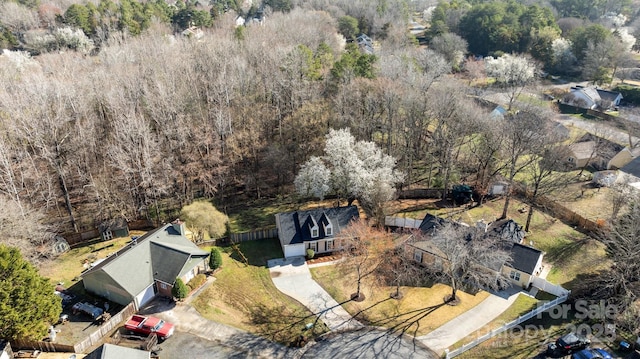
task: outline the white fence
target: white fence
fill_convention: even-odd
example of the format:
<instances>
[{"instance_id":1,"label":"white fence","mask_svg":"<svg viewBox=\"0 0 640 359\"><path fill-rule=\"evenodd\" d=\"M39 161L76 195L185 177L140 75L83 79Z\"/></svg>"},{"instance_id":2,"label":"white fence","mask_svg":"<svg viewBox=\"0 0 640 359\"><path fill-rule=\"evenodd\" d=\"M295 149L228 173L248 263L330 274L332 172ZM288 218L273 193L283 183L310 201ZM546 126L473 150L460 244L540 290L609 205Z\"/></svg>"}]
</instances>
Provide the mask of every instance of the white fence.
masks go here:
<instances>
[{"instance_id":1,"label":"white fence","mask_svg":"<svg viewBox=\"0 0 640 359\"><path fill-rule=\"evenodd\" d=\"M418 229L422 221L423 220L418 220L410 218L399 217L385 216L385 226L394 227L405 228Z\"/></svg>"},{"instance_id":2,"label":"white fence","mask_svg":"<svg viewBox=\"0 0 640 359\"><path fill-rule=\"evenodd\" d=\"M532 286L536 287L542 291L552 294L559 297L566 295L569 291L561 286L556 284L553 284L542 278L534 276L532 282Z\"/></svg>"},{"instance_id":3,"label":"white fence","mask_svg":"<svg viewBox=\"0 0 640 359\"><path fill-rule=\"evenodd\" d=\"M478 338L471 342L465 344L461 347L452 351L446 350L446 359L453 358L497 335L516 326L521 323L553 307L566 301L570 293L568 290L564 295L559 297L552 301L547 302L533 310L525 314L495 330L492 330L488 333Z\"/></svg>"}]
</instances>

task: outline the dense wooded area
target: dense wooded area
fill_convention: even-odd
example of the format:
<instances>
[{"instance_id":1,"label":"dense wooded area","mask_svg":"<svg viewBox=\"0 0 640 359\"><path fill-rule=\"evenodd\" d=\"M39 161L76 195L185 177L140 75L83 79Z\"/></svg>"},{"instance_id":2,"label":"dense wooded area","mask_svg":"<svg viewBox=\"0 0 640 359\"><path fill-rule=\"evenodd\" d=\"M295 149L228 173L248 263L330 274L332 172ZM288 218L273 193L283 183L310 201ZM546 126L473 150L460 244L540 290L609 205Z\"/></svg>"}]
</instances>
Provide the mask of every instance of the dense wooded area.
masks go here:
<instances>
[{"instance_id":1,"label":"dense wooded area","mask_svg":"<svg viewBox=\"0 0 640 359\"><path fill-rule=\"evenodd\" d=\"M116 217L165 220L165 211L174 210L198 197L214 198L219 209L248 199L292 193L295 175L310 157L322 155L328 130L347 128L357 141L370 142L395 159L402 187L417 185L446 189L466 179L482 193L497 173L512 179L523 170L519 160L545 154L552 145L528 134L532 125L539 134L552 114L516 101L519 94L534 82L540 69L568 74L584 73L590 80L603 81L615 75L616 67L627 66L632 35L638 8L630 0L602 1L563 0L528 5L512 1L455 1L436 4L424 1L270 0L264 2L213 0L209 3L122 0L79 3L32 1L0 1L0 45L8 49L0 58L0 124L0 188L2 200L15 208L22 222L55 224L56 228L34 230L41 233L76 231L92 227ZM505 119L495 119L473 97L488 91L506 92L514 109ZM424 36L430 46L424 48L408 30L408 22L415 17L432 21ZM516 54L485 62L465 58L470 54L497 56L509 52L530 53L527 57ZM374 40L373 51L362 51L354 37L363 32ZM494 87L477 87L475 81L488 73L497 80ZM203 37L181 35L189 25L203 30ZM606 56L585 56L606 45ZM24 235L37 245L45 239ZM237 26L238 15L245 19L245 25Z\"/></svg>"}]
</instances>

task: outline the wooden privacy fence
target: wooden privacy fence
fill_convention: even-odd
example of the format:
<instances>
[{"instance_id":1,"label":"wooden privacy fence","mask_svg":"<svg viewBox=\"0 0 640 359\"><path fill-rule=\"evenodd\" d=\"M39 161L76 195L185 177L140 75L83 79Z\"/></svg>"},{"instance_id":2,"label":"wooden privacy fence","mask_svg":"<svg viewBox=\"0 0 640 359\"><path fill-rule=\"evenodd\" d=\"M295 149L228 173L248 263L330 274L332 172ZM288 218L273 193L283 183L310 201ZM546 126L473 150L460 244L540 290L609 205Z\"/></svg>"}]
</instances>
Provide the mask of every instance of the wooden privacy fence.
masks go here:
<instances>
[{"instance_id":1,"label":"wooden privacy fence","mask_svg":"<svg viewBox=\"0 0 640 359\"><path fill-rule=\"evenodd\" d=\"M220 238L201 242L197 244L200 246L212 245L225 246L229 245L233 243L238 243L248 241L271 239L278 237L278 233L277 228L265 228L252 231L239 233L232 233L227 237Z\"/></svg>"},{"instance_id":2,"label":"wooden privacy fence","mask_svg":"<svg viewBox=\"0 0 640 359\"><path fill-rule=\"evenodd\" d=\"M125 307L118 313L113 316L107 321L99 327L99 329L90 334L88 337L73 346L73 351L76 353L83 353L90 348L102 342L102 338L110 333L114 328L118 327L121 323L135 312L135 304L132 302Z\"/></svg>"},{"instance_id":3,"label":"wooden privacy fence","mask_svg":"<svg viewBox=\"0 0 640 359\"><path fill-rule=\"evenodd\" d=\"M557 298L552 301L547 302L533 310L521 316L497 329L491 331L471 342L465 344L461 347L452 351L445 350L445 358L448 359L453 358L471 349L489 339L508 330L513 328L523 322L534 317L541 313L546 311L553 307L566 301L570 293L568 292L562 296Z\"/></svg>"},{"instance_id":4,"label":"wooden privacy fence","mask_svg":"<svg viewBox=\"0 0 640 359\"><path fill-rule=\"evenodd\" d=\"M38 350L42 352L63 352L74 353L74 346L50 342L41 341L21 340L11 340L11 346L13 350L18 350L22 349L27 350Z\"/></svg>"},{"instance_id":5,"label":"wooden privacy fence","mask_svg":"<svg viewBox=\"0 0 640 359\"><path fill-rule=\"evenodd\" d=\"M237 243L246 241L261 240L265 239L278 238L278 232L275 227L271 228L260 229L248 232L238 233L233 233L229 235L229 241L232 243Z\"/></svg>"},{"instance_id":6,"label":"wooden privacy fence","mask_svg":"<svg viewBox=\"0 0 640 359\"><path fill-rule=\"evenodd\" d=\"M413 218L398 217L390 216L385 216L385 226L391 227L404 228L415 229L419 228L420 224L421 224L422 220L413 219Z\"/></svg>"}]
</instances>

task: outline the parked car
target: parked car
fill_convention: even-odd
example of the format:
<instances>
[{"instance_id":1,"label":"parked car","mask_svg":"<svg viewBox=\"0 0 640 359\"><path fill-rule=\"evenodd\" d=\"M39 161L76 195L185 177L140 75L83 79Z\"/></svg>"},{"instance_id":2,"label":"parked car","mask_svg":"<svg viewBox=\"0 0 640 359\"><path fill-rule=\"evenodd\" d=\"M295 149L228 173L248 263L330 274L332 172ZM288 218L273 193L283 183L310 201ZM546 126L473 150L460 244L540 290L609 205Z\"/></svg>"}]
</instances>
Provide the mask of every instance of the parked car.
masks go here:
<instances>
[{"instance_id":1,"label":"parked car","mask_svg":"<svg viewBox=\"0 0 640 359\"><path fill-rule=\"evenodd\" d=\"M172 335L174 331L174 325L152 316L147 317L138 315L135 315L125 323L125 329L135 333L147 335L153 333L157 334L159 339L164 340Z\"/></svg>"},{"instance_id":2,"label":"parked car","mask_svg":"<svg viewBox=\"0 0 640 359\"><path fill-rule=\"evenodd\" d=\"M586 348L590 344L590 340L583 336L572 332L563 336L559 338L553 343L549 344L547 348L547 355L558 356L568 355L576 352Z\"/></svg>"},{"instance_id":3,"label":"parked car","mask_svg":"<svg viewBox=\"0 0 640 359\"><path fill-rule=\"evenodd\" d=\"M612 355L603 349L599 348L593 349L585 349L580 351L573 354L571 358L574 359L613 359Z\"/></svg>"}]
</instances>

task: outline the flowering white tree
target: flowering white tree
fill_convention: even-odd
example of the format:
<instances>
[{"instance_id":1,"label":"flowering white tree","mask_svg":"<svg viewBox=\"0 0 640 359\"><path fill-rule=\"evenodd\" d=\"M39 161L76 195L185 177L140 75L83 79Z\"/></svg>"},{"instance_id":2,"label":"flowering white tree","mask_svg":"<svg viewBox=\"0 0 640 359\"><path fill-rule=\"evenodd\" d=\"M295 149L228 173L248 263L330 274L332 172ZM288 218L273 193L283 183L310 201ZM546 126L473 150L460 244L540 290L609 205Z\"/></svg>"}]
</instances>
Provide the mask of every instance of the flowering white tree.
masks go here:
<instances>
[{"instance_id":1,"label":"flowering white tree","mask_svg":"<svg viewBox=\"0 0 640 359\"><path fill-rule=\"evenodd\" d=\"M383 205L395 196L395 185L403 181L403 175L395 169L396 159L386 154L372 142L364 141L356 141L348 129L337 130L331 129L326 137L325 154L322 158L312 157L302 165L300 170L294 181L298 193L304 196L312 195L322 199L330 190L339 198L348 199L350 203L357 198L368 215L377 219L379 224L384 218Z\"/></svg>"},{"instance_id":2,"label":"flowering white tree","mask_svg":"<svg viewBox=\"0 0 640 359\"><path fill-rule=\"evenodd\" d=\"M306 163L304 163L301 167L299 172L294 181L294 184L298 193L307 197L312 196L323 200L325 195L330 191L329 181L331 173L319 157L312 156Z\"/></svg>"},{"instance_id":3,"label":"flowering white tree","mask_svg":"<svg viewBox=\"0 0 640 359\"><path fill-rule=\"evenodd\" d=\"M553 68L557 71L558 70L565 70L575 65L577 61L576 57L572 51L572 45L571 41L564 38L558 38L553 41L552 44Z\"/></svg>"},{"instance_id":4,"label":"flowering white tree","mask_svg":"<svg viewBox=\"0 0 640 359\"><path fill-rule=\"evenodd\" d=\"M486 69L487 75L495 78L497 84L509 89L509 110L517 97L528 84L532 83L535 78L537 67L535 63L529 57L506 54L498 58L488 58L486 62Z\"/></svg>"}]
</instances>

